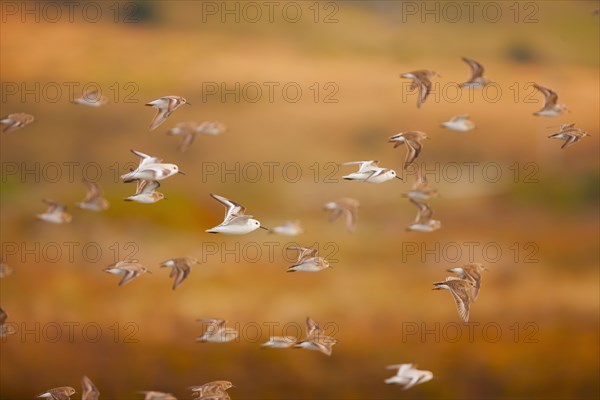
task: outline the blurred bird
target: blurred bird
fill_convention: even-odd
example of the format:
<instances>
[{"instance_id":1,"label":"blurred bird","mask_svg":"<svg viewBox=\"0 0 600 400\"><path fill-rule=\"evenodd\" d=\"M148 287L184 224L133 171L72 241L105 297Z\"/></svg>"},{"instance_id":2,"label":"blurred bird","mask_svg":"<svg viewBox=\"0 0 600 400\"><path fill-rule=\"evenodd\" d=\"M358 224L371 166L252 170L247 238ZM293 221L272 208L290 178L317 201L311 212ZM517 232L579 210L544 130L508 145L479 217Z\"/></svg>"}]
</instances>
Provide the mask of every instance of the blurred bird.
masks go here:
<instances>
[{"instance_id":1,"label":"blurred bird","mask_svg":"<svg viewBox=\"0 0 600 400\"><path fill-rule=\"evenodd\" d=\"M471 76L469 80L461 84L460 87L475 88L482 88L486 85L491 82L489 78L483 77L484 68L481 64L474 60L463 56L462 60L468 64L471 69Z\"/></svg>"},{"instance_id":2,"label":"blurred bird","mask_svg":"<svg viewBox=\"0 0 600 400\"><path fill-rule=\"evenodd\" d=\"M409 201L418 207L417 217L416 215L415 221L406 228L407 231L412 231L429 232L434 231L441 228L441 221L433 219L433 211L427 204L417 201L410 197Z\"/></svg>"},{"instance_id":3,"label":"blurred bird","mask_svg":"<svg viewBox=\"0 0 600 400\"><path fill-rule=\"evenodd\" d=\"M37 218L44 221L56 224L64 224L68 223L72 221L72 216L66 212L67 207L52 200L48 199L43 199L43 202L49 206L46 212L42 214L38 214Z\"/></svg>"},{"instance_id":4,"label":"blurred bird","mask_svg":"<svg viewBox=\"0 0 600 400\"><path fill-rule=\"evenodd\" d=\"M293 347L302 348L309 350L314 350L318 351L330 357L332 353L332 348L338 341L338 340L324 334L317 323L309 317L307 317L306 322L307 334L305 339L297 342Z\"/></svg>"},{"instance_id":5,"label":"blurred bird","mask_svg":"<svg viewBox=\"0 0 600 400\"><path fill-rule=\"evenodd\" d=\"M16 332L15 328L11 325L7 325L6 322L8 316L5 311L1 308L0 309L0 337L5 337L9 335L15 334Z\"/></svg>"},{"instance_id":6,"label":"blurred bird","mask_svg":"<svg viewBox=\"0 0 600 400\"><path fill-rule=\"evenodd\" d=\"M287 272L303 271L306 272L317 272L327 268L331 268L330 263L322 257L316 257L317 249L313 248L303 247L289 247L286 249L299 251L300 253L296 264L288 268Z\"/></svg>"},{"instance_id":7,"label":"blurred bird","mask_svg":"<svg viewBox=\"0 0 600 400\"><path fill-rule=\"evenodd\" d=\"M300 224L300 220L289 220L284 222L282 225L271 228L268 232L287 236L296 236L303 233L304 231Z\"/></svg>"},{"instance_id":8,"label":"blurred bird","mask_svg":"<svg viewBox=\"0 0 600 400\"><path fill-rule=\"evenodd\" d=\"M470 264L466 264L460 267L451 268L446 271L450 272L455 273L458 278L470 281L472 285L469 289L468 293L470 300L474 303L478 295L479 290L481 286L481 272L489 270L480 263L472 263Z\"/></svg>"},{"instance_id":9,"label":"blurred bird","mask_svg":"<svg viewBox=\"0 0 600 400\"><path fill-rule=\"evenodd\" d=\"M356 228L357 216L358 208L360 204L358 200L351 198L342 198L338 200L326 203L324 206L324 210L330 211L330 215L329 219L331 223L344 214L346 225L346 229L350 232L354 232Z\"/></svg>"},{"instance_id":10,"label":"blurred bird","mask_svg":"<svg viewBox=\"0 0 600 400\"><path fill-rule=\"evenodd\" d=\"M26 126L34 121L34 117L32 115L25 113L14 113L6 116L0 119L0 124L4 126L3 133L13 132Z\"/></svg>"},{"instance_id":11,"label":"blurred bird","mask_svg":"<svg viewBox=\"0 0 600 400\"><path fill-rule=\"evenodd\" d=\"M403 195L413 200L417 201L422 200L427 200L433 197L437 197L438 195L437 189L433 189L429 187L426 175L419 166L418 164L414 164L417 166L415 176L415 182L412 187L410 191Z\"/></svg>"},{"instance_id":12,"label":"blurred bird","mask_svg":"<svg viewBox=\"0 0 600 400\"><path fill-rule=\"evenodd\" d=\"M178 151L183 152L187 151L194 141L197 134L202 134L211 136L215 136L225 132L227 128L225 125L219 122L211 121L206 121L201 123L190 121L186 122L181 122L177 124L167 132L168 135L177 136L183 136L183 140Z\"/></svg>"},{"instance_id":13,"label":"blurred bird","mask_svg":"<svg viewBox=\"0 0 600 400\"><path fill-rule=\"evenodd\" d=\"M533 115L540 116L546 116L551 117L560 115L568 111L564 104L557 104L558 96L555 92L547 88L537 84L533 84L534 88L541 92L544 96L544 106L538 111L533 113Z\"/></svg>"},{"instance_id":14,"label":"blurred bird","mask_svg":"<svg viewBox=\"0 0 600 400\"><path fill-rule=\"evenodd\" d=\"M132 201L144 204L150 204L155 203L165 198L163 193L155 191L160 187L160 183L158 181L148 180L138 180L136 188L136 192L135 194L124 199L126 201Z\"/></svg>"},{"instance_id":15,"label":"blurred bird","mask_svg":"<svg viewBox=\"0 0 600 400\"><path fill-rule=\"evenodd\" d=\"M202 335L196 338L196 341L200 342L221 343L225 343L234 340L238 337L238 333L236 329L225 327L226 320L222 319L198 319L197 322L201 322L203 326L207 325Z\"/></svg>"},{"instance_id":16,"label":"blurred bird","mask_svg":"<svg viewBox=\"0 0 600 400\"><path fill-rule=\"evenodd\" d=\"M141 264L136 260L123 260L113 264L104 269L104 271L118 276L123 277L122 278L117 286L121 286L127 283L136 278L142 274L147 273L151 273L151 271Z\"/></svg>"},{"instance_id":17,"label":"blurred bird","mask_svg":"<svg viewBox=\"0 0 600 400\"><path fill-rule=\"evenodd\" d=\"M422 147L421 141L429 138L427 134L423 132L419 131L409 131L405 132L402 132L392 136L389 138L388 142L394 142L394 148L395 148L402 144L406 144L407 152L404 165L404 170L412 163L413 163L420 154Z\"/></svg>"},{"instance_id":18,"label":"blurred bird","mask_svg":"<svg viewBox=\"0 0 600 400\"><path fill-rule=\"evenodd\" d=\"M0 257L0 278L4 278L12 274L13 271L11 267L6 263L4 261L2 257Z\"/></svg>"},{"instance_id":19,"label":"blurred bird","mask_svg":"<svg viewBox=\"0 0 600 400\"><path fill-rule=\"evenodd\" d=\"M98 184L84 179L84 183L87 188L87 192L84 201L77 203L76 206L81 209L100 212L109 208L109 204L107 200L101 197L101 190Z\"/></svg>"},{"instance_id":20,"label":"blurred bird","mask_svg":"<svg viewBox=\"0 0 600 400\"><path fill-rule=\"evenodd\" d=\"M172 394L168 393L161 392L155 391L141 391L138 393L141 393L145 395L144 400L177 400Z\"/></svg>"},{"instance_id":21,"label":"blurred bird","mask_svg":"<svg viewBox=\"0 0 600 400\"><path fill-rule=\"evenodd\" d=\"M150 130L154 129L161 125L174 111L182 105L185 104L191 105L185 98L178 96L165 96L152 101L144 105L157 108L157 112L150 126Z\"/></svg>"},{"instance_id":22,"label":"blurred bird","mask_svg":"<svg viewBox=\"0 0 600 400\"><path fill-rule=\"evenodd\" d=\"M82 379L82 400L98 400L99 398L100 393L94 384L87 376L83 376Z\"/></svg>"},{"instance_id":23,"label":"blurred bird","mask_svg":"<svg viewBox=\"0 0 600 400\"><path fill-rule=\"evenodd\" d=\"M430 79L436 76L440 76L435 71L429 70L418 70L410 72L401 74L401 78L407 78L413 80L409 88L411 90L418 89L418 94L417 105L418 109L425 101L431 90L432 83L431 83Z\"/></svg>"},{"instance_id":24,"label":"blurred bird","mask_svg":"<svg viewBox=\"0 0 600 400\"><path fill-rule=\"evenodd\" d=\"M37 396L39 398L44 398L54 400L70 400L70 396L71 396L77 392L71 387L57 387L59 388L54 388L42 393Z\"/></svg>"},{"instance_id":25,"label":"blurred bird","mask_svg":"<svg viewBox=\"0 0 600 400\"><path fill-rule=\"evenodd\" d=\"M568 147L574 144L583 138L590 135L589 133L578 128L575 128L575 123L569 123L567 124L560 124L560 132L549 135L548 138L563 140L566 141L562 144L561 149Z\"/></svg>"},{"instance_id":26,"label":"blurred bird","mask_svg":"<svg viewBox=\"0 0 600 400\"><path fill-rule=\"evenodd\" d=\"M235 386L229 381L220 380L207 383L203 385L189 387L192 392L192 397L198 397L198 400L229 400L230 398L226 391L231 388Z\"/></svg>"},{"instance_id":27,"label":"blurred bird","mask_svg":"<svg viewBox=\"0 0 600 400\"><path fill-rule=\"evenodd\" d=\"M161 264L160 268L168 267L171 268L169 278L175 278L173 284L173 291L186 279L189 274L191 270L191 266L199 263L198 259L193 257L181 257L168 260L162 263Z\"/></svg>"},{"instance_id":28,"label":"blurred bird","mask_svg":"<svg viewBox=\"0 0 600 400\"><path fill-rule=\"evenodd\" d=\"M391 365L386 367L386 369L396 369L398 370L395 376L385 379L385 384L395 384L403 386L403 390L406 390L414 386L428 381L433 378L432 372L423 370L416 369L417 365L415 364L399 364L397 365Z\"/></svg>"},{"instance_id":29,"label":"blurred bird","mask_svg":"<svg viewBox=\"0 0 600 400\"><path fill-rule=\"evenodd\" d=\"M475 129L475 124L470 119L469 115L465 114L452 117L450 120L442 123L441 126L454 131L466 132Z\"/></svg>"},{"instance_id":30,"label":"blurred bird","mask_svg":"<svg viewBox=\"0 0 600 400\"><path fill-rule=\"evenodd\" d=\"M455 301L458 313L463 322L468 323L469 317L469 307L470 297L469 293L474 285L469 281L454 277L447 277L445 281L432 283L436 287L431 290L439 290L444 289L449 291L453 297Z\"/></svg>"},{"instance_id":31,"label":"blurred bird","mask_svg":"<svg viewBox=\"0 0 600 400\"><path fill-rule=\"evenodd\" d=\"M261 347L270 348L289 348L293 346L297 343L297 339L295 337L287 336L282 337L278 336L271 336L268 341L262 344Z\"/></svg>"},{"instance_id":32,"label":"blurred bird","mask_svg":"<svg viewBox=\"0 0 600 400\"><path fill-rule=\"evenodd\" d=\"M108 99L104 96L100 95L97 90L93 90L86 92L80 97L73 100L72 103L75 104L83 105L91 107L100 107L108 103Z\"/></svg>"}]
</instances>

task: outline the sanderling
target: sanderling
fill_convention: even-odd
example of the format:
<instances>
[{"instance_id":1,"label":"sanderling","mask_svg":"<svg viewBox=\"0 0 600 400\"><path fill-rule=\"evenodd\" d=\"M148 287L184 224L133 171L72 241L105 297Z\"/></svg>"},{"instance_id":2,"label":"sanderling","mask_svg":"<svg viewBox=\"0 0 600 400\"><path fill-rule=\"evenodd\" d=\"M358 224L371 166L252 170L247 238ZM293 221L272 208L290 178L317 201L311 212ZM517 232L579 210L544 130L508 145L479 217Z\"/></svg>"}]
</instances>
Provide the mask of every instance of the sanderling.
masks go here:
<instances>
[{"instance_id":1,"label":"sanderling","mask_svg":"<svg viewBox=\"0 0 600 400\"><path fill-rule=\"evenodd\" d=\"M358 200L351 198L343 198L336 201L329 202L324 205L324 210L330 211L330 216L329 218L330 222L333 222L343 214L345 215L346 229L350 232L354 232L356 228L357 216L358 208L360 204Z\"/></svg>"},{"instance_id":2,"label":"sanderling","mask_svg":"<svg viewBox=\"0 0 600 400\"><path fill-rule=\"evenodd\" d=\"M453 116L450 120L442 123L441 126L451 130L462 132L466 132L474 129L475 125L473 121L471 121L468 114Z\"/></svg>"},{"instance_id":3,"label":"sanderling","mask_svg":"<svg viewBox=\"0 0 600 400\"><path fill-rule=\"evenodd\" d=\"M463 56L462 60L468 64L471 69L471 76L469 80L461 84L460 87L477 88L482 88L486 85L491 82L489 78L483 77L484 68L481 64L474 60Z\"/></svg>"},{"instance_id":4,"label":"sanderling","mask_svg":"<svg viewBox=\"0 0 600 400\"><path fill-rule=\"evenodd\" d=\"M397 176L395 171L391 169L379 167L379 162L375 160L368 161L364 161L346 162L339 165L359 165L359 171L343 176L343 179L348 180L354 180L376 184L378 183L382 183L395 178L402 180L399 176Z\"/></svg>"},{"instance_id":5,"label":"sanderling","mask_svg":"<svg viewBox=\"0 0 600 400\"><path fill-rule=\"evenodd\" d=\"M426 204L415 200L412 197L408 200L419 208L417 215L414 222L405 228L408 231L414 231L429 232L434 231L441 228L441 222L432 218L434 213L432 209Z\"/></svg>"},{"instance_id":6,"label":"sanderling","mask_svg":"<svg viewBox=\"0 0 600 400\"><path fill-rule=\"evenodd\" d=\"M124 260L110 265L104 269L104 271L118 276L122 277L118 285L121 286L136 278L144 273L152 273L147 268L138 262L138 260Z\"/></svg>"},{"instance_id":7,"label":"sanderling","mask_svg":"<svg viewBox=\"0 0 600 400\"><path fill-rule=\"evenodd\" d=\"M338 341L332 337L324 334L316 322L309 317L307 317L306 323L307 331L307 335L305 339L297 342L294 346L296 348L301 348L319 351L329 356L332 354L332 348Z\"/></svg>"},{"instance_id":8,"label":"sanderling","mask_svg":"<svg viewBox=\"0 0 600 400\"><path fill-rule=\"evenodd\" d=\"M35 118L31 115L26 113L14 113L6 116L0 119L0 124L4 126L3 133L12 132L21 128L33 122Z\"/></svg>"},{"instance_id":9,"label":"sanderling","mask_svg":"<svg viewBox=\"0 0 600 400\"><path fill-rule=\"evenodd\" d=\"M67 207L52 200L48 199L43 199L43 202L49 206L46 212L42 214L38 214L37 218L44 221L56 224L63 224L71 222L72 218L70 214L66 212Z\"/></svg>"},{"instance_id":10,"label":"sanderling","mask_svg":"<svg viewBox=\"0 0 600 400\"><path fill-rule=\"evenodd\" d=\"M141 158L139 165L135 170L121 176L121 178L126 183L136 180L144 180L157 181L165 179L177 173L184 174L175 164L162 163L163 160L140 152L132 149L131 152Z\"/></svg>"},{"instance_id":11,"label":"sanderling","mask_svg":"<svg viewBox=\"0 0 600 400\"><path fill-rule=\"evenodd\" d=\"M230 328L225 326L227 320L221 319L198 319L197 322L201 322L206 329L204 331L202 335L197 337L195 341L199 342L222 343L230 342L238 337L238 332L234 328Z\"/></svg>"},{"instance_id":12,"label":"sanderling","mask_svg":"<svg viewBox=\"0 0 600 400\"><path fill-rule=\"evenodd\" d=\"M2 257L0 257L0 278L4 278L12 274L13 271L11 267L6 263Z\"/></svg>"},{"instance_id":13,"label":"sanderling","mask_svg":"<svg viewBox=\"0 0 600 400\"><path fill-rule=\"evenodd\" d=\"M432 283L435 287L431 290L437 290L446 289L451 293L455 301L458 313L461 319L466 323L468 323L469 317L469 307L470 297L469 292L473 285L470 281L454 277L447 277L445 281Z\"/></svg>"},{"instance_id":14,"label":"sanderling","mask_svg":"<svg viewBox=\"0 0 600 400\"><path fill-rule=\"evenodd\" d=\"M223 222L217 226L207 230L205 232L213 233L234 234L239 235L251 232L259 228L268 230L268 228L263 227L258 220L252 218L252 215L245 215L246 208L240 204L218 195L210 194L210 196L222 204L226 207L226 213Z\"/></svg>"},{"instance_id":15,"label":"sanderling","mask_svg":"<svg viewBox=\"0 0 600 400\"><path fill-rule=\"evenodd\" d=\"M160 187L160 183L158 181L148 180L138 180L136 188L136 192L135 194L124 199L126 201L133 201L144 204L151 204L159 201L165 198L163 193L155 191Z\"/></svg>"},{"instance_id":16,"label":"sanderling","mask_svg":"<svg viewBox=\"0 0 600 400\"><path fill-rule=\"evenodd\" d=\"M198 259L193 257L182 257L178 258L171 259L161 263L160 268L168 267L171 268L169 277L171 278L175 277L172 289L174 290L186 279L189 274L191 270L191 266L199 263Z\"/></svg>"},{"instance_id":17,"label":"sanderling","mask_svg":"<svg viewBox=\"0 0 600 400\"><path fill-rule=\"evenodd\" d=\"M39 398L45 398L53 400L69 400L72 395L76 393L75 389L71 387L59 387L50 389L42 393L37 396Z\"/></svg>"},{"instance_id":18,"label":"sanderling","mask_svg":"<svg viewBox=\"0 0 600 400\"><path fill-rule=\"evenodd\" d=\"M81 209L95 211L101 211L105 210L109 208L109 204L107 200L101 197L101 190L98 184L84 179L84 183L87 187L87 191L85 199L81 202L77 203L76 206Z\"/></svg>"},{"instance_id":19,"label":"sanderling","mask_svg":"<svg viewBox=\"0 0 600 400\"><path fill-rule=\"evenodd\" d=\"M281 336L271 336L268 341L261 345L262 347L271 348L289 348L293 346L297 343L297 338L290 336L279 337Z\"/></svg>"},{"instance_id":20,"label":"sanderling","mask_svg":"<svg viewBox=\"0 0 600 400\"><path fill-rule=\"evenodd\" d=\"M575 123L569 123L567 124L560 124L560 132L549 135L548 138L563 140L566 141L562 144L561 149L568 147L574 144L583 138L590 135L588 132L584 131L579 128L575 128Z\"/></svg>"},{"instance_id":21,"label":"sanderling","mask_svg":"<svg viewBox=\"0 0 600 400\"><path fill-rule=\"evenodd\" d=\"M395 376L385 379L385 384L395 384L403 386L403 390L406 390L414 386L428 381L433 378L433 374L429 371L416 369L417 365L413 364L399 364L397 365L390 365L385 368L388 369L396 369L398 370Z\"/></svg>"},{"instance_id":22,"label":"sanderling","mask_svg":"<svg viewBox=\"0 0 600 400\"><path fill-rule=\"evenodd\" d=\"M99 398L100 393L99 391L91 380L87 376L83 376L82 379L82 400L98 400Z\"/></svg>"},{"instance_id":23,"label":"sanderling","mask_svg":"<svg viewBox=\"0 0 600 400\"><path fill-rule=\"evenodd\" d=\"M455 273L459 278L472 282L472 287L470 287L468 293L470 299L474 304L481 286L481 272L489 270L480 263L472 263L470 264L466 264L462 266L449 269L446 271Z\"/></svg>"},{"instance_id":24,"label":"sanderling","mask_svg":"<svg viewBox=\"0 0 600 400\"><path fill-rule=\"evenodd\" d=\"M410 191L403 195L417 201L429 199L433 197L437 197L438 195L437 189L429 188L427 179L426 175L417 164L415 164L417 167L415 175L415 182L412 187Z\"/></svg>"},{"instance_id":25,"label":"sanderling","mask_svg":"<svg viewBox=\"0 0 600 400\"><path fill-rule=\"evenodd\" d=\"M211 121L207 121L200 123L189 121L187 122L181 122L177 124L167 132L168 135L183 136L183 141L179 147L179 151L184 152L189 148L194 141L197 134L202 134L211 136L215 136L225 132L227 128L225 125L219 122Z\"/></svg>"},{"instance_id":26,"label":"sanderling","mask_svg":"<svg viewBox=\"0 0 600 400\"><path fill-rule=\"evenodd\" d=\"M544 106L538 111L533 113L533 115L542 116L546 116L551 117L560 115L568 111L564 104L557 104L558 96L555 92L550 89L534 83L533 87L542 93L544 97Z\"/></svg>"},{"instance_id":27,"label":"sanderling","mask_svg":"<svg viewBox=\"0 0 600 400\"><path fill-rule=\"evenodd\" d=\"M432 78L439 75L435 71L429 70L417 70L410 72L401 74L401 77L410 79L413 81L408 89L413 90L418 89L418 94L417 105L418 109L425 101L431 89L432 84L430 80Z\"/></svg>"},{"instance_id":28,"label":"sanderling","mask_svg":"<svg viewBox=\"0 0 600 400\"><path fill-rule=\"evenodd\" d=\"M231 382L223 380L210 382L199 386L192 386L188 388L192 391L192 397L198 397L198 400L229 400L230 398L226 391L231 388L235 387Z\"/></svg>"},{"instance_id":29,"label":"sanderling","mask_svg":"<svg viewBox=\"0 0 600 400\"><path fill-rule=\"evenodd\" d=\"M160 125L178 108L182 105L186 104L190 105L185 98L178 96L165 96L152 101L144 105L151 106L157 108L157 112L150 126L150 131L156 128Z\"/></svg>"},{"instance_id":30,"label":"sanderling","mask_svg":"<svg viewBox=\"0 0 600 400\"><path fill-rule=\"evenodd\" d=\"M406 132L402 132L394 135L389 138L388 142L394 142L394 148L395 148L402 144L406 144L407 152L404 165L404 170L419 156L422 149L421 141L429 138L427 134L423 132L419 131L408 131Z\"/></svg>"},{"instance_id":31,"label":"sanderling","mask_svg":"<svg viewBox=\"0 0 600 400\"><path fill-rule=\"evenodd\" d=\"M155 391L142 391L138 392L141 393L145 395L144 400L177 400L172 394L163 392Z\"/></svg>"},{"instance_id":32,"label":"sanderling","mask_svg":"<svg viewBox=\"0 0 600 400\"><path fill-rule=\"evenodd\" d=\"M85 92L82 96L73 100L72 103L82 105L93 107L100 107L108 103L108 99L104 96L100 95L96 89L91 91Z\"/></svg>"},{"instance_id":33,"label":"sanderling","mask_svg":"<svg viewBox=\"0 0 600 400\"><path fill-rule=\"evenodd\" d=\"M295 250L300 252L298 259L294 265L288 268L287 272L303 271L306 272L315 272L320 271L327 268L331 268L330 263L322 257L316 257L317 249L313 248L303 247L288 247L287 249L291 250Z\"/></svg>"},{"instance_id":34,"label":"sanderling","mask_svg":"<svg viewBox=\"0 0 600 400\"><path fill-rule=\"evenodd\" d=\"M8 317L8 316L5 311L1 308L0 309L0 337L5 337L9 335L15 334L16 332L15 328L11 325L8 325L5 323Z\"/></svg>"},{"instance_id":35,"label":"sanderling","mask_svg":"<svg viewBox=\"0 0 600 400\"><path fill-rule=\"evenodd\" d=\"M300 224L299 220L287 220L282 225L273 227L269 231L270 233L274 233L286 236L296 236L303 233L304 231Z\"/></svg>"}]
</instances>

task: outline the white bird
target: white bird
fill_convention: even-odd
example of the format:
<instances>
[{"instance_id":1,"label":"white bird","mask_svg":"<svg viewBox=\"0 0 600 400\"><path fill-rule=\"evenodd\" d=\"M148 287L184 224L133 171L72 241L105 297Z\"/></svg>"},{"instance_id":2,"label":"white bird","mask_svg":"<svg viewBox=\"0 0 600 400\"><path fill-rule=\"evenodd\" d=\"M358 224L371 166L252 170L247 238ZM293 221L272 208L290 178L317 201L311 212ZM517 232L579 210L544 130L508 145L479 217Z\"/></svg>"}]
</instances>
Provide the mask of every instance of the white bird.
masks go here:
<instances>
[{"instance_id":1,"label":"white bird","mask_svg":"<svg viewBox=\"0 0 600 400\"><path fill-rule=\"evenodd\" d=\"M395 178L402 180L399 176L397 176L395 171L391 169L379 167L379 162L375 160L368 161L364 161L346 162L339 165L352 165L359 164L359 171L343 176L343 179L348 180L356 180L375 184L382 183Z\"/></svg>"},{"instance_id":2,"label":"white bird","mask_svg":"<svg viewBox=\"0 0 600 400\"><path fill-rule=\"evenodd\" d=\"M165 96L152 101L144 105L157 108L157 112L150 126L150 131L156 128L160 125L178 108L182 105L186 104L190 105L185 98L178 96Z\"/></svg>"},{"instance_id":3,"label":"white bird","mask_svg":"<svg viewBox=\"0 0 600 400\"><path fill-rule=\"evenodd\" d=\"M239 235L249 233L259 228L269 230L269 229L262 226L258 220L252 218L252 215L245 215L246 208L240 204L218 195L210 194L210 196L222 204L226 207L226 213L223 222L219 225L210 229L206 230L206 232L213 233L234 234Z\"/></svg>"},{"instance_id":4,"label":"white bird","mask_svg":"<svg viewBox=\"0 0 600 400\"><path fill-rule=\"evenodd\" d=\"M121 176L121 178L125 183L137 180L142 180L157 181L165 179L177 173L184 174L175 164L162 163L163 160L140 152L132 149L131 152L141 158L138 168L128 173Z\"/></svg>"},{"instance_id":5,"label":"white bird","mask_svg":"<svg viewBox=\"0 0 600 400\"><path fill-rule=\"evenodd\" d=\"M433 378L433 373L430 371L416 369L416 364L399 364L397 365L391 365L386 367L386 369L396 369L398 370L395 376L385 379L385 384L395 384L403 386L403 390L406 390L414 386L428 381Z\"/></svg>"}]
</instances>

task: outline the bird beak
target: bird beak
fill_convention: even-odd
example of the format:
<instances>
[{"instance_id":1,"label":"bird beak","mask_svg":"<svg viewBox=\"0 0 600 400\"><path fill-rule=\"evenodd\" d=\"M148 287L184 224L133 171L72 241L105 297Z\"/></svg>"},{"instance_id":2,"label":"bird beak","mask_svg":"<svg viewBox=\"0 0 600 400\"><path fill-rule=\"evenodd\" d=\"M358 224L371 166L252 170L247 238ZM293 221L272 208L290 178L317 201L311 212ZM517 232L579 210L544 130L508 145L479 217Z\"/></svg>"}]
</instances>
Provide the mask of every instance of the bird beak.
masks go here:
<instances>
[{"instance_id":1,"label":"bird beak","mask_svg":"<svg viewBox=\"0 0 600 400\"><path fill-rule=\"evenodd\" d=\"M191 106L191 103L187 102L186 103L186 104Z\"/></svg>"},{"instance_id":2,"label":"bird beak","mask_svg":"<svg viewBox=\"0 0 600 400\"><path fill-rule=\"evenodd\" d=\"M269 231L270 229L263 226L259 226L259 228Z\"/></svg>"},{"instance_id":3,"label":"bird beak","mask_svg":"<svg viewBox=\"0 0 600 400\"><path fill-rule=\"evenodd\" d=\"M179 170L178 173L184 175L186 175L186 173L182 172L184 171Z\"/></svg>"},{"instance_id":4,"label":"bird beak","mask_svg":"<svg viewBox=\"0 0 600 400\"><path fill-rule=\"evenodd\" d=\"M404 180L399 176L396 175L395 178L400 179L402 181Z\"/></svg>"}]
</instances>

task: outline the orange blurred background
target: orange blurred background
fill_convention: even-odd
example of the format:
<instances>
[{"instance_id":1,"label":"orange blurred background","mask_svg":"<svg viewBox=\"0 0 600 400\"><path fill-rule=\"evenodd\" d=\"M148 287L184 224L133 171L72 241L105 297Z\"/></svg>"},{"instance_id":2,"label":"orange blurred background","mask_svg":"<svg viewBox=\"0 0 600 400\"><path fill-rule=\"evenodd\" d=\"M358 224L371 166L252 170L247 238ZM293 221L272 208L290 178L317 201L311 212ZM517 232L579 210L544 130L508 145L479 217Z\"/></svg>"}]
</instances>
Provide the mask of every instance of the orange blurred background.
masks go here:
<instances>
[{"instance_id":1,"label":"orange blurred background","mask_svg":"<svg viewBox=\"0 0 600 400\"><path fill-rule=\"evenodd\" d=\"M599 256L598 241L599 33L598 1L481 2L470 22L462 2L460 19L445 2L276 2L271 17L264 2L150 2L80 2L71 22L63 4L60 18L46 2L3 2L1 46L1 115L24 111L35 116L36 122L18 131L1 135L1 257L15 272L0 280L0 304L18 333L0 341L0 398L29 400L50 387L74 386L80 394L81 375L90 376L105 399L140 399L139 390L160 390L189 399L188 386L225 379L237 386L228 392L238 399L547 398L597 398L599 394ZM336 167L339 162L374 159L401 172L406 148L393 148L387 137L406 130L422 130L430 135L418 160L441 197L429 201L443 228L433 233L405 232L417 209L400 195L410 189L415 175L404 173L404 180L371 185L341 180L353 167ZM117 179L138 161L131 148L175 162L186 173L161 182L166 200L151 205L123 202L136 188ZM214 192L241 203L268 228L298 218L306 232L294 239L258 231L242 236L209 235L203 231L220 223L224 209L207 195ZM443 280L449 267L477 261L488 266L477 302L471 306L471 328L461 325L450 293L431 291L432 282ZM259 345L287 325L302 328L309 315L339 340L331 357L310 351L261 349ZM200 136L186 153L177 152L180 139L165 134L177 121L222 121L229 129L219 137ZM316 245L335 267L318 273L284 273L294 260L289 244ZM201 327L196 318L224 318L241 332L239 341L225 344L196 344ZM434 380L405 391L382 381L394 373L384 366L409 362L434 373ZM329 223L322 204L343 197L354 197L361 202L356 233L346 233L342 221ZM419 110L402 72L432 68L442 76L433 79L436 90ZM158 130L147 130L155 111L143 104L164 95L182 95L192 104L177 110ZM123 257L135 257L153 271L122 287L103 268ZM551 119L531 115L542 106L542 96L531 89L531 81L552 88L572 112ZM85 195L82 177L96 178L112 207L100 214L74 208ZM161 261L191 255L202 261L175 292ZM454 90L470 75L462 56L480 61L495 84L487 90ZM74 221L62 226L37 221L45 196L68 205ZM77 97L85 85L99 86L110 103L98 109L70 104L70 86ZM592 134L570 148L561 149L561 142L546 137L568 121ZM477 128L464 134L440 128L440 122L467 112ZM299 87L303 95L295 102L293 91ZM492 23L493 9L503 13ZM292 11L302 10L295 23Z\"/></svg>"}]
</instances>

